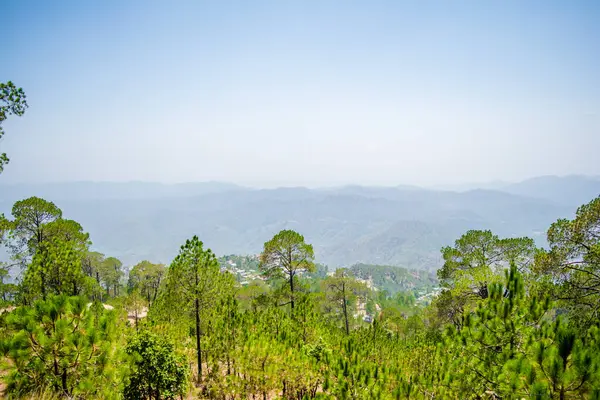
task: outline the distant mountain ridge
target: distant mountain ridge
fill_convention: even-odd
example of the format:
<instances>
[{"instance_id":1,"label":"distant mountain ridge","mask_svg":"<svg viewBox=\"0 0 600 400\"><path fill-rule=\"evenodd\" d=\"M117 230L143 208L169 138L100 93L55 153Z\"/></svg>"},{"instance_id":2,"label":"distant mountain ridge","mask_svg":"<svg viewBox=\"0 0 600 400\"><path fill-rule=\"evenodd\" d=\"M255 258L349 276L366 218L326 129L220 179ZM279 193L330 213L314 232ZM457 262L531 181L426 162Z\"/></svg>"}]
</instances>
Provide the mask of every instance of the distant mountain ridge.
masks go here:
<instances>
[{"instance_id":1,"label":"distant mountain ridge","mask_svg":"<svg viewBox=\"0 0 600 400\"><path fill-rule=\"evenodd\" d=\"M263 243L281 229L294 229L300 232L314 245L317 261L336 267L361 263L389 265L433 271L441 266L440 247L451 244L463 233L470 229L489 229L502 236L531 236L540 244L545 244L545 231L557 218L571 217L578 206L588 202L600 194L600 180L587 177L545 177L540 180L532 180L510 185L503 191L482 189L460 192L404 187L373 187L355 186L321 189L294 188L254 189L218 182L171 185L148 183L100 183L84 182L37 185L0 185L0 211L9 215L13 202L34 195L53 201L63 209L65 217L77 220L90 233L95 249L121 258L128 265L144 259L168 263L176 254L180 245L194 233L218 254L256 254L261 251ZM566 188L559 196L561 185Z\"/></svg>"},{"instance_id":2,"label":"distant mountain ridge","mask_svg":"<svg viewBox=\"0 0 600 400\"><path fill-rule=\"evenodd\" d=\"M167 184L152 182L133 181L129 182L103 182L79 181L77 182L65 182L34 184L0 184L0 190L12 197L24 198L33 196L63 199L132 199L166 197L183 197L196 196L213 193L245 189L242 187L231 183L217 182L183 183L175 184ZM4 196L0 195L0 200L4 200Z\"/></svg>"},{"instance_id":3,"label":"distant mountain ridge","mask_svg":"<svg viewBox=\"0 0 600 400\"><path fill-rule=\"evenodd\" d=\"M543 176L529 179L521 182L515 183L505 186L502 190L508 193L518 195L545 199L563 204L580 205L600 195L600 177L596 176L589 176L573 175L564 177L550 176Z\"/></svg>"}]
</instances>

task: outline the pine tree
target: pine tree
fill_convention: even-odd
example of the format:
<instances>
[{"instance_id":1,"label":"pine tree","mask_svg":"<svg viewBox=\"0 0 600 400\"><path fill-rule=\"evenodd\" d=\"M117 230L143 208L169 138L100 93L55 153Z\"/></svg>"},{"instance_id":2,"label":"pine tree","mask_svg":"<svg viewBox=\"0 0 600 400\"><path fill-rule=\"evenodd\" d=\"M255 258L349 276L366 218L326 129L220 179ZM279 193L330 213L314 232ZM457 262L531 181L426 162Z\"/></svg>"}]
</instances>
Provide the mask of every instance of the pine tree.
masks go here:
<instances>
[{"instance_id":1,"label":"pine tree","mask_svg":"<svg viewBox=\"0 0 600 400\"><path fill-rule=\"evenodd\" d=\"M113 361L115 357L115 316L113 312L103 310L98 316L86 307L86 298L61 295L37 301L32 307L24 306L18 308L7 317L7 325L15 334L2 342L3 354L11 360L7 380L7 392L12 396L19 397L46 388L64 397L100 396L113 399L115 385Z\"/></svg>"},{"instance_id":2,"label":"pine tree","mask_svg":"<svg viewBox=\"0 0 600 400\"><path fill-rule=\"evenodd\" d=\"M133 266L129 274L128 287L128 291L138 290L141 295L145 297L149 305L156 300L163 277L165 273L165 266L162 264L155 264L145 260Z\"/></svg>"},{"instance_id":3,"label":"pine tree","mask_svg":"<svg viewBox=\"0 0 600 400\"><path fill-rule=\"evenodd\" d=\"M600 196L588 203L582 206L577 210L576 216L573 220L561 219L552 224L548 231L549 251L540 250L537 255L535 266L535 271L542 275L547 275L552 279L544 286L544 290L550 290L554 298L560 301L560 305L572 311L571 316L584 329L596 323L600 317Z\"/></svg>"},{"instance_id":4,"label":"pine tree","mask_svg":"<svg viewBox=\"0 0 600 400\"><path fill-rule=\"evenodd\" d=\"M203 371L202 364L202 316L210 316L210 310L218 305L221 298L226 298L233 288L233 279L228 273L221 273L216 257L210 249L204 249L203 244L195 235L182 246L178 255L168 268L164 290L162 292L156 308L160 318L169 320L173 320L175 313L192 320L195 329L196 349L196 355L198 372L196 382L201 383ZM185 320L178 319L178 323L185 323Z\"/></svg>"},{"instance_id":5,"label":"pine tree","mask_svg":"<svg viewBox=\"0 0 600 400\"><path fill-rule=\"evenodd\" d=\"M358 297L366 298L367 290L365 285L359 282L349 274L347 269L341 268L336 270L334 275L325 279L323 283L324 284L328 299L340 312L343 318L345 331L347 335L350 333L350 320L352 317L350 308L356 301Z\"/></svg>"},{"instance_id":6,"label":"pine tree","mask_svg":"<svg viewBox=\"0 0 600 400\"><path fill-rule=\"evenodd\" d=\"M312 245L306 243L303 236L296 232L291 230L283 230L277 234L269 241L264 244L264 248L260 258L260 270L268 277L274 279L281 278L285 278L289 287L289 303L293 312L295 305L295 285L298 274L307 271L309 272L314 271L314 253Z\"/></svg>"}]
</instances>

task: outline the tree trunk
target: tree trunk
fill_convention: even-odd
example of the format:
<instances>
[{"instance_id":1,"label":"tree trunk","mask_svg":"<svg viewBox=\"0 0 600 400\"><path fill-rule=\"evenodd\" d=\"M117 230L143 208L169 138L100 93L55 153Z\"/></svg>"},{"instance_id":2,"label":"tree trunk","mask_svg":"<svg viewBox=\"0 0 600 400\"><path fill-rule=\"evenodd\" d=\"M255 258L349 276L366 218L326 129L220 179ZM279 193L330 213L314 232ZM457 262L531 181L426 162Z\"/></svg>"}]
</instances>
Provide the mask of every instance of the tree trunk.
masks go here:
<instances>
[{"instance_id":1,"label":"tree trunk","mask_svg":"<svg viewBox=\"0 0 600 400\"><path fill-rule=\"evenodd\" d=\"M349 323L347 309L347 305L345 293L345 283L342 283L342 293L343 311L345 320L345 324L346 334L349 335Z\"/></svg>"},{"instance_id":2,"label":"tree trunk","mask_svg":"<svg viewBox=\"0 0 600 400\"><path fill-rule=\"evenodd\" d=\"M290 297L290 301L292 313L294 310L294 305L295 307L294 298L294 276L292 272L289 274L290 284L290 291L291 289Z\"/></svg>"},{"instance_id":3,"label":"tree trunk","mask_svg":"<svg viewBox=\"0 0 600 400\"><path fill-rule=\"evenodd\" d=\"M66 369L64 369L61 377L62 383L62 388L65 393L68 397L70 395L67 384L67 373Z\"/></svg>"},{"instance_id":4,"label":"tree trunk","mask_svg":"<svg viewBox=\"0 0 600 400\"><path fill-rule=\"evenodd\" d=\"M114 292L114 296L117 297L118 295L118 294L119 274L119 268L115 263L114 267L116 278L116 282L115 280L113 290Z\"/></svg>"},{"instance_id":5,"label":"tree trunk","mask_svg":"<svg viewBox=\"0 0 600 400\"><path fill-rule=\"evenodd\" d=\"M202 379L202 363L201 351L200 328L200 317L199 313L200 309L199 302L198 293L196 292L195 306L196 338L197 355L198 371L197 383L200 384ZM198 274L196 270L195 279L196 287L196 291L198 290Z\"/></svg>"},{"instance_id":6,"label":"tree trunk","mask_svg":"<svg viewBox=\"0 0 600 400\"><path fill-rule=\"evenodd\" d=\"M196 339L197 353L198 373L197 384L201 383L202 375L202 364L201 351L200 328L199 303L198 298L196 298L195 303L195 307L196 329Z\"/></svg>"},{"instance_id":7,"label":"tree trunk","mask_svg":"<svg viewBox=\"0 0 600 400\"><path fill-rule=\"evenodd\" d=\"M295 304L294 301L294 271L292 263L292 249L288 247L287 252L288 263L290 282L290 288L291 292L290 296L291 310L293 314Z\"/></svg>"},{"instance_id":8,"label":"tree trunk","mask_svg":"<svg viewBox=\"0 0 600 400\"><path fill-rule=\"evenodd\" d=\"M306 313L307 312L306 307L303 307L303 340L306 344L307 340L306 327Z\"/></svg>"},{"instance_id":9,"label":"tree trunk","mask_svg":"<svg viewBox=\"0 0 600 400\"><path fill-rule=\"evenodd\" d=\"M41 282L42 297L45 302L46 299L46 290L45 275L43 271L43 269L44 267L42 263L42 267L40 272Z\"/></svg>"}]
</instances>

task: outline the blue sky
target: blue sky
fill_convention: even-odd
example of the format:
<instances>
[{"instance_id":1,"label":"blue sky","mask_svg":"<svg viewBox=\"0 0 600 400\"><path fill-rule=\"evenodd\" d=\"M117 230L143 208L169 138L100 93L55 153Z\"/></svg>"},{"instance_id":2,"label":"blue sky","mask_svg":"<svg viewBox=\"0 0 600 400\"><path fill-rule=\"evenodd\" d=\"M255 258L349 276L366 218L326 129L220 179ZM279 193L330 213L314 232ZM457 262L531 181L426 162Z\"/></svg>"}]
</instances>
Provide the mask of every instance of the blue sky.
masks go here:
<instances>
[{"instance_id":1,"label":"blue sky","mask_svg":"<svg viewBox=\"0 0 600 400\"><path fill-rule=\"evenodd\" d=\"M425 185L497 180L517 180L543 174L600 174L600 5L597 1L214 1L50 1L5 0L2 4L0 81L12 80L27 91L30 107L24 117L5 121L6 135L0 147L12 160L0 177L5 182L40 182L74 180L137 180L171 182L221 180L252 185L418 184Z\"/></svg>"}]
</instances>

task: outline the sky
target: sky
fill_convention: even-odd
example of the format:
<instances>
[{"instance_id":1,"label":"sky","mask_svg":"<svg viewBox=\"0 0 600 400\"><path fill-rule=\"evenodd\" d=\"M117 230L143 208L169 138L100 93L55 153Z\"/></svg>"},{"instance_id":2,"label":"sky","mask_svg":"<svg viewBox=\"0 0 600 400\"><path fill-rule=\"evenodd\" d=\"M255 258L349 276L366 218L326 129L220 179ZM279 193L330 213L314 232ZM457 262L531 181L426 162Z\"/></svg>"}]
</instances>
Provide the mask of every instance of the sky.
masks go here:
<instances>
[{"instance_id":1,"label":"sky","mask_svg":"<svg viewBox=\"0 0 600 400\"><path fill-rule=\"evenodd\" d=\"M316 0L312 1L150 1L146 0L58 1L2 0L0 81L11 80L26 91L29 108L24 116L8 118L0 147L12 160L0 177L0 182L113 181L155 181L159 182L226 181L253 186L362 184L371 185L433 185L500 180L515 181L541 175L600 174L600 1L455 0L391 1Z\"/></svg>"}]
</instances>

